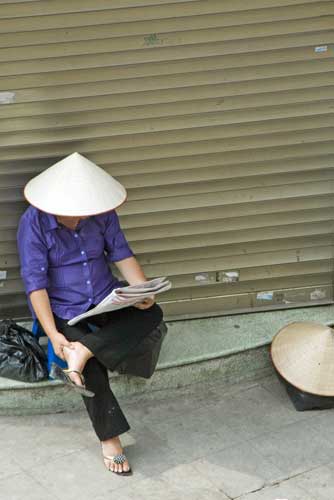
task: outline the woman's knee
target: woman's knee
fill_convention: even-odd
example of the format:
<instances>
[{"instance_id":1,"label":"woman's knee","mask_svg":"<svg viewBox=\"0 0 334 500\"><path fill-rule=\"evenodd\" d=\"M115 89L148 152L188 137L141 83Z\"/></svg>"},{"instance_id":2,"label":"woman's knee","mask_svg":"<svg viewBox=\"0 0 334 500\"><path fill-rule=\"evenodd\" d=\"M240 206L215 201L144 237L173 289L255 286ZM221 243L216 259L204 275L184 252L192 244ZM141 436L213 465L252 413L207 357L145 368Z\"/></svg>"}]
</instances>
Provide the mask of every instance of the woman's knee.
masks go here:
<instances>
[{"instance_id":1,"label":"woman's knee","mask_svg":"<svg viewBox=\"0 0 334 500\"><path fill-rule=\"evenodd\" d=\"M148 310L150 309L152 321L154 325L153 328L155 328L163 319L163 311L161 307L156 303L154 303Z\"/></svg>"},{"instance_id":2,"label":"woman's knee","mask_svg":"<svg viewBox=\"0 0 334 500\"><path fill-rule=\"evenodd\" d=\"M163 311L161 307L157 303L153 303L151 306L145 309L140 309L133 306L132 306L135 311L136 314L138 314L143 317L147 316L146 317L154 319L156 321L161 321L163 317Z\"/></svg>"}]
</instances>

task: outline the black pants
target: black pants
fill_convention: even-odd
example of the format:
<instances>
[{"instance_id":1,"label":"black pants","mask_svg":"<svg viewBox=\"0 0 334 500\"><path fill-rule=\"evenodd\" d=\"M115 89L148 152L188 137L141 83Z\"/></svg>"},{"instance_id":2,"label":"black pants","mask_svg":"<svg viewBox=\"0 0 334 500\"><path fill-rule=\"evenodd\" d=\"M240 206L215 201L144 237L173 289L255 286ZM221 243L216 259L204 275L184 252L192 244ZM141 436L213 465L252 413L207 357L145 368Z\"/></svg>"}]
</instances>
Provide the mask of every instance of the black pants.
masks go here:
<instances>
[{"instance_id":1,"label":"black pants","mask_svg":"<svg viewBox=\"0 0 334 500\"><path fill-rule=\"evenodd\" d=\"M88 360L83 371L87 388L95 393L94 397L82 397L97 436L102 441L116 436L129 430L130 426L118 403L116 398L110 387L107 370L114 371L117 367L129 354L133 354L143 338L151 332L161 321L163 317L163 313L159 305L155 303L150 307L146 309L139 309L133 306L128 307L114 311L88 317L72 326L67 325L68 320L60 318L54 314L55 321L57 329L70 341L79 341L91 351L94 356ZM90 331L89 323L100 327L94 332Z\"/></svg>"}]
</instances>

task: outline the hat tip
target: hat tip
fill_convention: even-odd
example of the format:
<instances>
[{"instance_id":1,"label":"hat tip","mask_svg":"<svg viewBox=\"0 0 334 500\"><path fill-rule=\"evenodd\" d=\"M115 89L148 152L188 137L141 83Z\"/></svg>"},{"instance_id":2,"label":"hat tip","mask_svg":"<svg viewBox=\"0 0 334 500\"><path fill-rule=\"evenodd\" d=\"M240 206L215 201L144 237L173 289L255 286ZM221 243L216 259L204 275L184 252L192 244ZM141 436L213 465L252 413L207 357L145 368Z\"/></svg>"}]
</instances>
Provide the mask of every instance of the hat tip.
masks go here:
<instances>
[{"instance_id":1,"label":"hat tip","mask_svg":"<svg viewBox=\"0 0 334 500\"><path fill-rule=\"evenodd\" d=\"M86 159L83 155L76 151L67 156L66 159L70 159L75 161L79 161L86 160Z\"/></svg>"}]
</instances>

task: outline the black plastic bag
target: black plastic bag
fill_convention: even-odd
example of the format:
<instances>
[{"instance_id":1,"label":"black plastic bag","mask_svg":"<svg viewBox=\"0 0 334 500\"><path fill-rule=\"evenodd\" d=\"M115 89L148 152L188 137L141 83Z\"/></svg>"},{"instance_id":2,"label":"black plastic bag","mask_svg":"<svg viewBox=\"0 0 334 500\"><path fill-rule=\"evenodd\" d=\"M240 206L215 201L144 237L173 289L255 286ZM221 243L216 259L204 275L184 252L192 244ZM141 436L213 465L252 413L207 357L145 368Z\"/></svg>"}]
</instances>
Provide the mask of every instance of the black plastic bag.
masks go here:
<instances>
[{"instance_id":1,"label":"black plastic bag","mask_svg":"<svg viewBox=\"0 0 334 500\"><path fill-rule=\"evenodd\" d=\"M38 343L32 332L22 327L10 319L0 320L0 377L2 377L27 382L36 382L44 380L48 378L47 360L47 356L43 349Z\"/></svg>"},{"instance_id":2,"label":"black plastic bag","mask_svg":"<svg viewBox=\"0 0 334 500\"><path fill-rule=\"evenodd\" d=\"M303 391L297 388L290 383L282 377L276 369L275 370L279 380L285 388L288 395L296 410L298 411L319 410L330 409L334 407L334 397L317 395Z\"/></svg>"}]
</instances>

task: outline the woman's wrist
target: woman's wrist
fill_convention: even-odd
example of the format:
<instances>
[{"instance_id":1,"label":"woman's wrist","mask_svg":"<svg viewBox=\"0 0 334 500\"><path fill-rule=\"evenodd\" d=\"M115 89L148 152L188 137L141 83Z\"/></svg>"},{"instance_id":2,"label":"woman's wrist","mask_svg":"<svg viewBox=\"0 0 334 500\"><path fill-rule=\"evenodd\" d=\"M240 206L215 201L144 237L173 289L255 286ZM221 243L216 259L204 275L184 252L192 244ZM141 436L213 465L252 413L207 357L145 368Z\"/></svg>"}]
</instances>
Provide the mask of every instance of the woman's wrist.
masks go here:
<instances>
[{"instance_id":1,"label":"woman's wrist","mask_svg":"<svg viewBox=\"0 0 334 500\"><path fill-rule=\"evenodd\" d=\"M131 285L138 285L146 282L149 281L145 278L146 279L137 279L127 280L129 284L129 285L133 286Z\"/></svg>"},{"instance_id":2,"label":"woman's wrist","mask_svg":"<svg viewBox=\"0 0 334 500\"><path fill-rule=\"evenodd\" d=\"M136 285L144 283L148 280L144 274L143 270L138 262L135 257L130 257L123 260L115 262L115 264L124 279L131 285Z\"/></svg>"},{"instance_id":3,"label":"woman's wrist","mask_svg":"<svg viewBox=\"0 0 334 500\"><path fill-rule=\"evenodd\" d=\"M47 334L48 338L50 338L51 341L57 337L57 336L61 334L62 336L61 332L60 332L56 329L51 329L53 330L47 329L49 330L45 330L46 336Z\"/></svg>"}]
</instances>

